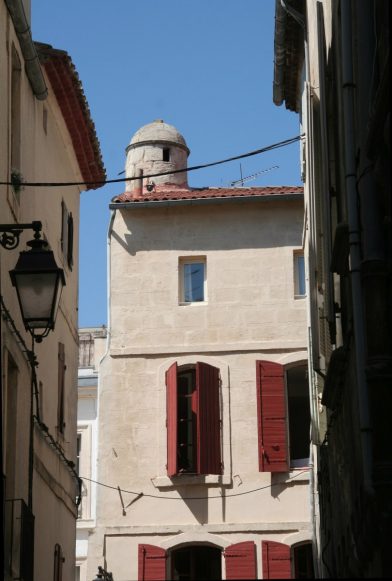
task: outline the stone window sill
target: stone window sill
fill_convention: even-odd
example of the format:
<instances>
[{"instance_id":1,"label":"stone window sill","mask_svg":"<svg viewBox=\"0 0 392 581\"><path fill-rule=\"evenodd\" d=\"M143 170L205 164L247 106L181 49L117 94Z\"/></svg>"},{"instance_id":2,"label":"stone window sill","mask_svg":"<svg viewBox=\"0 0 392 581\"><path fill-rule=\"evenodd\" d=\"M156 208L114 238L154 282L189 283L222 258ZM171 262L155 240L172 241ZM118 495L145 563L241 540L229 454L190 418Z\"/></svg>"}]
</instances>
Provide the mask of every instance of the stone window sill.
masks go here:
<instances>
[{"instance_id":1,"label":"stone window sill","mask_svg":"<svg viewBox=\"0 0 392 581\"><path fill-rule=\"evenodd\" d=\"M230 475L189 475L184 474L171 477L165 476L159 476L152 479L152 482L155 487L160 489L171 488L181 486L204 485L232 485L232 480Z\"/></svg>"}]
</instances>

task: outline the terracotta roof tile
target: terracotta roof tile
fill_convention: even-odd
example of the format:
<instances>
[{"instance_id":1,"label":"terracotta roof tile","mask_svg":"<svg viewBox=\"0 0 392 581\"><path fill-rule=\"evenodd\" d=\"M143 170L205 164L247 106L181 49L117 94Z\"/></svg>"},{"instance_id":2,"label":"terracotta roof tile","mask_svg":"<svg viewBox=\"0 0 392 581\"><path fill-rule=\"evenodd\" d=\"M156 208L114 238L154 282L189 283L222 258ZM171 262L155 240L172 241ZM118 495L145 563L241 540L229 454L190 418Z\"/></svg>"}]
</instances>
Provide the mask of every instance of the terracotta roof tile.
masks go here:
<instances>
[{"instance_id":1,"label":"terracotta roof tile","mask_svg":"<svg viewBox=\"0 0 392 581\"><path fill-rule=\"evenodd\" d=\"M87 189L95 189L101 186L106 177L106 172L103 164L100 147L95 128L79 76L71 59L66 51L56 49L49 45L35 42L40 61L43 66L48 77L69 131L83 180L87 182L92 182Z\"/></svg>"},{"instance_id":2,"label":"terracotta roof tile","mask_svg":"<svg viewBox=\"0 0 392 581\"><path fill-rule=\"evenodd\" d=\"M125 192L112 198L112 202L117 203L128 203L133 204L143 202L189 200L219 198L258 197L273 196L278 197L282 195L292 194L303 195L303 186L274 186L254 187L232 188L222 187L190 188L182 187L172 184L162 184L154 186L154 190L149 192L143 188L143 193L137 192Z\"/></svg>"}]
</instances>

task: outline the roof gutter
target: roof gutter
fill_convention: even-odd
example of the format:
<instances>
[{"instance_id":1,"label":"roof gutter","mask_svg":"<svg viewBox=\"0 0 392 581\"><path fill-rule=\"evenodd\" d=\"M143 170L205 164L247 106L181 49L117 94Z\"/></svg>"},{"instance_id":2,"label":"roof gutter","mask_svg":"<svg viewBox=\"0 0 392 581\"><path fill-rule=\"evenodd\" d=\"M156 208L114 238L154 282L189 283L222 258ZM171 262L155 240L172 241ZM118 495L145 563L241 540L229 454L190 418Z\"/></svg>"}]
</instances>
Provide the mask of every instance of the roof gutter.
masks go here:
<instances>
[{"instance_id":1,"label":"roof gutter","mask_svg":"<svg viewBox=\"0 0 392 581\"><path fill-rule=\"evenodd\" d=\"M273 195L257 196L230 197L214 198L182 199L178 200L147 201L145 202L127 202L109 203L109 209L113 210L118 209L129 209L148 208L153 207L157 208L181 206L216 204L220 204L232 202L257 202L280 201L290 201L303 200L303 193L294 193L292 194Z\"/></svg>"},{"instance_id":2,"label":"roof gutter","mask_svg":"<svg viewBox=\"0 0 392 581\"><path fill-rule=\"evenodd\" d=\"M32 39L30 26L26 17L23 5L22 0L5 0L6 5L10 14L20 45L25 64L26 73L35 96L39 100L46 100L48 91L40 64L38 55Z\"/></svg>"},{"instance_id":3,"label":"roof gutter","mask_svg":"<svg viewBox=\"0 0 392 581\"><path fill-rule=\"evenodd\" d=\"M285 35L287 14L281 4L280 0L276 0L275 7L275 24L274 47L274 67L273 90L273 101L275 105L280 106L283 102L284 74L285 52Z\"/></svg>"}]
</instances>

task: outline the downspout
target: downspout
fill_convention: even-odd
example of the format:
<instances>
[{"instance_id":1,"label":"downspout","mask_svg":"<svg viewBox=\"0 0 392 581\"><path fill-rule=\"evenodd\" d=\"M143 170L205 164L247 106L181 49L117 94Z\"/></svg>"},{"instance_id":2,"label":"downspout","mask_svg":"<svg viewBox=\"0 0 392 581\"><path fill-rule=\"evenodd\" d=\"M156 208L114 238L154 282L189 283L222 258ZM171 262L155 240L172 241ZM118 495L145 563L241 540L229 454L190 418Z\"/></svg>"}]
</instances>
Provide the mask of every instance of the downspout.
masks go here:
<instances>
[{"instance_id":1,"label":"downspout","mask_svg":"<svg viewBox=\"0 0 392 581\"><path fill-rule=\"evenodd\" d=\"M46 100L48 92L40 64L39 58L31 35L31 31L29 23L26 17L23 5L22 0L5 0L6 5L12 20L20 45L25 64L25 70L35 96L38 100Z\"/></svg>"},{"instance_id":2,"label":"downspout","mask_svg":"<svg viewBox=\"0 0 392 581\"><path fill-rule=\"evenodd\" d=\"M110 350L111 334L111 238L116 211L117 210L112 210L109 222L107 237L107 334L105 351L98 364L97 400L97 417L96 440L96 450L98 450L99 444L99 428L100 406L100 396L102 376L101 368L104 360L107 356ZM95 457L95 478L98 482L98 454ZM97 491L95 491L95 506L93 507L95 520L97 517L96 511L97 501Z\"/></svg>"},{"instance_id":3,"label":"downspout","mask_svg":"<svg viewBox=\"0 0 392 581\"><path fill-rule=\"evenodd\" d=\"M108 228L107 237L107 331L106 346L105 351L99 362L99 368L109 352L111 339L111 237L116 213L116 209L112 209Z\"/></svg>"},{"instance_id":4,"label":"downspout","mask_svg":"<svg viewBox=\"0 0 392 581\"><path fill-rule=\"evenodd\" d=\"M351 0L347 0L341 4L342 72L343 106L344 151L346 175L345 176L349 233L350 263L350 272L352 293L353 325L359 405L359 416L364 485L365 491L372 496L374 492L372 482L372 431L369 410L369 399L364 365L366 361L365 338L365 333L361 279L360 230L356 181L355 137L354 132L354 90L352 50Z\"/></svg>"}]
</instances>

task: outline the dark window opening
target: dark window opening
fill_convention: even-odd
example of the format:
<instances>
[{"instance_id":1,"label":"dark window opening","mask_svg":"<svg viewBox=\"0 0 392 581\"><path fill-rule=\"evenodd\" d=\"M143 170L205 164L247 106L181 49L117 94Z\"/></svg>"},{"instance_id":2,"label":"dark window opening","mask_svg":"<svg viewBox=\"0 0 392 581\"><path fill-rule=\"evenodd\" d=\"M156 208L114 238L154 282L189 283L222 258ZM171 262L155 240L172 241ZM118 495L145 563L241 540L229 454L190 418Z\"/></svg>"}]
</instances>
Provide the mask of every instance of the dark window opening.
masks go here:
<instances>
[{"instance_id":1,"label":"dark window opening","mask_svg":"<svg viewBox=\"0 0 392 581\"><path fill-rule=\"evenodd\" d=\"M178 432L178 471L196 473L196 376L195 369L189 369L178 373L178 410L177 419L178 423L177 428Z\"/></svg>"},{"instance_id":2,"label":"dark window opening","mask_svg":"<svg viewBox=\"0 0 392 581\"><path fill-rule=\"evenodd\" d=\"M182 366L180 370L175 362L166 370L167 402L167 472L170 477L183 473L200 474L222 474L221 452L219 374L219 369L205 363L199 362L194 365Z\"/></svg>"},{"instance_id":3,"label":"dark window opening","mask_svg":"<svg viewBox=\"0 0 392 581\"><path fill-rule=\"evenodd\" d=\"M170 160L170 148L163 148L162 153L162 160L165 162L169 162Z\"/></svg>"},{"instance_id":4,"label":"dark window opening","mask_svg":"<svg viewBox=\"0 0 392 581\"><path fill-rule=\"evenodd\" d=\"M204 546L191 546L172 551L172 573L171 578L176 581L182 580L187 581L198 580L202 581L209 580L218 580L222 579L221 566L221 551L219 548Z\"/></svg>"},{"instance_id":5,"label":"dark window opening","mask_svg":"<svg viewBox=\"0 0 392 581\"><path fill-rule=\"evenodd\" d=\"M64 556L63 555L62 547L58 544L55 545L54 554L54 568L53 581L63 581L63 564L65 560Z\"/></svg>"},{"instance_id":6,"label":"dark window opening","mask_svg":"<svg viewBox=\"0 0 392 581\"><path fill-rule=\"evenodd\" d=\"M79 432L79 434L77 434L77 444L76 463L75 470L79 476L80 472L80 460L81 448L82 436Z\"/></svg>"},{"instance_id":7,"label":"dark window opening","mask_svg":"<svg viewBox=\"0 0 392 581\"><path fill-rule=\"evenodd\" d=\"M11 83L11 153L11 171L15 172L19 172L21 164L21 63L17 52L14 46L12 48L12 60Z\"/></svg>"},{"instance_id":8,"label":"dark window opening","mask_svg":"<svg viewBox=\"0 0 392 581\"><path fill-rule=\"evenodd\" d=\"M293 548L294 565L295 575L295 579L311 579L315 578L314 573L312 547L311 543L307 543Z\"/></svg>"},{"instance_id":9,"label":"dark window opening","mask_svg":"<svg viewBox=\"0 0 392 581\"><path fill-rule=\"evenodd\" d=\"M72 213L69 212L65 203L62 200L61 210L62 214L61 227L61 247L63 255L64 260L68 266L70 270L72 270L73 262L73 249L74 227L73 218Z\"/></svg>"},{"instance_id":10,"label":"dark window opening","mask_svg":"<svg viewBox=\"0 0 392 581\"><path fill-rule=\"evenodd\" d=\"M308 465L310 441L310 415L309 394L307 374L307 367L299 366L288 370L286 375L287 383L287 393L289 424L290 460L292 467L299 467Z\"/></svg>"}]
</instances>

